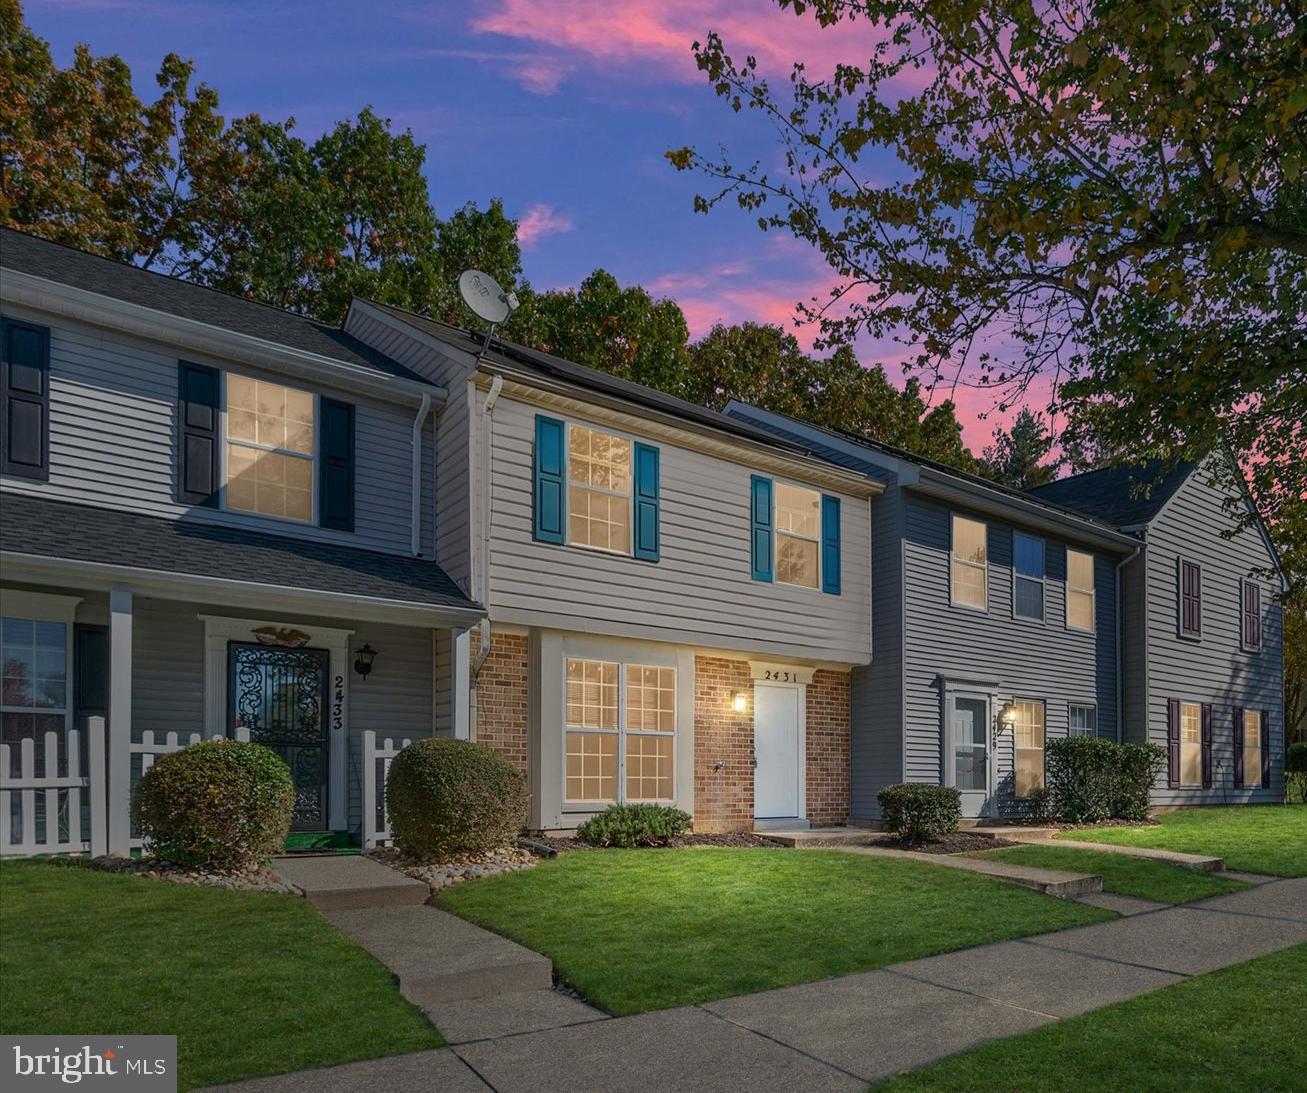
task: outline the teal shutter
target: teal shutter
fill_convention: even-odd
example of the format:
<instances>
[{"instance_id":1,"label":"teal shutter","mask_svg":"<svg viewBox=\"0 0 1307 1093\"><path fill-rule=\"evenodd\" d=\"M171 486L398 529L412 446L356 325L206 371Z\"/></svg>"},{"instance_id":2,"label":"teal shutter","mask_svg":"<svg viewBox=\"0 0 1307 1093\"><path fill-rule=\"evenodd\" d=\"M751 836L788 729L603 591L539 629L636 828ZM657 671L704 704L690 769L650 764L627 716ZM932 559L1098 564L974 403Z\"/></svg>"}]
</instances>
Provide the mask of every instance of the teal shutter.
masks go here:
<instances>
[{"instance_id":1,"label":"teal shutter","mask_svg":"<svg viewBox=\"0 0 1307 1093\"><path fill-rule=\"evenodd\" d=\"M756 475L751 477L751 575L754 580L772 582L773 576L773 484L771 479Z\"/></svg>"},{"instance_id":2,"label":"teal shutter","mask_svg":"<svg viewBox=\"0 0 1307 1093\"><path fill-rule=\"evenodd\" d=\"M634 556L639 559L657 562L660 557L659 517L659 449L654 446L636 442L634 446Z\"/></svg>"},{"instance_id":3,"label":"teal shutter","mask_svg":"<svg viewBox=\"0 0 1307 1093\"><path fill-rule=\"evenodd\" d=\"M535 421L533 537L539 541L560 544L564 542L565 496L565 427L562 421L537 414Z\"/></svg>"},{"instance_id":4,"label":"teal shutter","mask_svg":"<svg viewBox=\"0 0 1307 1093\"><path fill-rule=\"evenodd\" d=\"M822 592L837 595L841 592L840 502L838 498L822 494L821 503L821 564Z\"/></svg>"}]
</instances>

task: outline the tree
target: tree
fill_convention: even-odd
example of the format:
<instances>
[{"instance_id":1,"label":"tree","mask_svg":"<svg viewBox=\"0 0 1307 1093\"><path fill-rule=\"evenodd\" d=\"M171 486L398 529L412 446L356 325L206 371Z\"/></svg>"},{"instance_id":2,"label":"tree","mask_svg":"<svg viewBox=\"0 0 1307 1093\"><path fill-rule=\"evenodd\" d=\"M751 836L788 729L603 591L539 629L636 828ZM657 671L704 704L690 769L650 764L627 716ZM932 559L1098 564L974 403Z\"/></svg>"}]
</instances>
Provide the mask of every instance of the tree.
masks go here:
<instances>
[{"instance_id":1,"label":"tree","mask_svg":"<svg viewBox=\"0 0 1307 1093\"><path fill-rule=\"evenodd\" d=\"M994 443L984 449L981 461L981 472L998 482L1016 489L1028 489L1051 481L1056 473L1056 463L1046 462L1054 442L1046 426L1044 416L1023 407L1009 430L999 427L993 431Z\"/></svg>"},{"instance_id":2,"label":"tree","mask_svg":"<svg viewBox=\"0 0 1307 1093\"><path fill-rule=\"evenodd\" d=\"M1286 743L1301 740L1307 743L1307 592L1300 588L1292 592L1283 601L1284 686Z\"/></svg>"},{"instance_id":3,"label":"tree","mask_svg":"<svg viewBox=\"0 0 1307 1093\"><path fill-rule=\"evenodd\" d=\"M830 298L803 309L833 344L865 331L909 346L910 364L931 385L973 382L993 387L1000 408L1024 398L1038 377L1072 422L1072 435L1091 433L1117 458L1196 458L1220 445L1229 447L1248 476L1258 508L1274 527L1307 491L1307 186L1307 16L1300 0L1201 0L1178 6L1165 0L1002 0L982 5L954 0L777 0L780 5L849 37L850 60L819 80L798 67L783 91L773 91L752 58L735 61L717 34L695 49L699 66L732 109L755 108L775 123L786 159L781 175L762 166L684 148L667 153L676 168L698 168L716 183L696 204L703 211L731 198L765 229L785 230L818 248L840 279Z\"/></svg>"}]
</instances>

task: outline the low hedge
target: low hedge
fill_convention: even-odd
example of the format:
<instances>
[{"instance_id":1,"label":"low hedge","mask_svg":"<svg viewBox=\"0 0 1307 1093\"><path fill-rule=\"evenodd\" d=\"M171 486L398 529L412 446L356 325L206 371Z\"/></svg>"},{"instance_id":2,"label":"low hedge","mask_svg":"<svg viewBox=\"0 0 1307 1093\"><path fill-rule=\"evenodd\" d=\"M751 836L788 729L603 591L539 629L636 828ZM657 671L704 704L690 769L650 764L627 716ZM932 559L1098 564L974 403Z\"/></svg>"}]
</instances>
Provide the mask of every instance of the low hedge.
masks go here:
<instances>
[{"instance_id":1,"label":"low hedge","mask_svg":"<svg viewBox=\"0 0 1307 1093\"><path fill-rule=\"evenodd\" d=\"M1051 812L1056 819L1068 823L1094 823L1109 819L1142 820L1148 816L1150 792L1156 778L1166 761L1166 750L1155 744L1122 743L1093 737L1063 737L1048 740L1046 746L1046 780Z\"/></svg>"},{"instance_id":2,"label":"low hedge","mask_svg":"<svg viewBox=\"0 0 1307 1093\"><path fill-rule=\"evenodd\" d=\"M228 871L246 870L282 849L291 824L295 792L289 767L274 751L260 744L226 739L202 741L158 759L144 774L134 789L131 808L133 822L137 825L149 851L164 860L186 867Z\"/></svg>"},{"instance_id":3,"label":"low hedge","mask_svg":"<svg viewBox=\"0 0 1307 1093\"><path fill-rule=\"evenodd\" d=\"M1307 742L1297 742L1289 744L1286 752L1285 767L1285 781L1286 801L1293 803L1307 803Z\"/></svg>"},{"instance_id":4,"label":"low hedge","mask_svg":"<svg viewBox=\"0 0 1307 1093\"><path fill-rule=\"evenodd\" d=\"M689 829L691 818L687 813L673 807L650 804L632 804L628 805L613 805L578 826L576 830L577 837L592 845L602 847L624 847L661 846Z\"/></svg>"},{"instance_id":5,"label":"low hedge","mask_svg":"<svg viewBox=\"0 0 1307 1093\"><path fill-rule=\"evenodd\" d=\"M1130 820L1143 820L1149 817L1151 790L1158 776L1167 764L1167 750L1160 745L1149 743L1123 743L1116 745L1116 763L1113 774L1111 818Z\"/></svg>"},{"instance_id":6,"label":"low hedge","mask_svg":"<svg viewBox=\"0 0 1307 1093\"><path fill-rule=\"evenodd\" d=\"M957 831L961 817L960 793L956 788L920 783L900 783L883 787L877 795L886 829L907 841L916 842Z\"/></svg>"},{"instance_id":7,"label":"low hedge","mask_svg":"<svg viewBox=\"0 0 1307 1093\"><path fill-rule=\"evenodd\" d=\"M491 748L470 741L439 738L417 741L401 750L392 762L385 785L387 811L395 845L403 854L428 861L457 853L491 850L511 843L526 825L528 793L525 778L519 769Z\"/></svg>"}]
</instances>

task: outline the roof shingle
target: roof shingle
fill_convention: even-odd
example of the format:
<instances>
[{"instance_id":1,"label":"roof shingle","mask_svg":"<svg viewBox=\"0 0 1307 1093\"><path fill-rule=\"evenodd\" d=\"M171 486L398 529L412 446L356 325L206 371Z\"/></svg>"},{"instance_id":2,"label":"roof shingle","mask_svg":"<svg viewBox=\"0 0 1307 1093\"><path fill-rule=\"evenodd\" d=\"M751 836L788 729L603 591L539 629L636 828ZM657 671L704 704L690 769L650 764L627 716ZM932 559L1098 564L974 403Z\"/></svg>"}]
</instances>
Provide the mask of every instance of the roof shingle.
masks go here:
<instances>
[{"instance_id":1,"label":"roof shingle","mask_svg":"<svg viewBox=\"0 0 1307 1093\"><path fill-rule=\"evenodd\" d=\"M1056 480L1027 491L1039 499L1078 511L1121 528L1148 524L1195 469L1193 463L1182 462L1168 469L1160 459L1154 459L1142 464L1103 468Z\"/></svg>"}]
</instances>

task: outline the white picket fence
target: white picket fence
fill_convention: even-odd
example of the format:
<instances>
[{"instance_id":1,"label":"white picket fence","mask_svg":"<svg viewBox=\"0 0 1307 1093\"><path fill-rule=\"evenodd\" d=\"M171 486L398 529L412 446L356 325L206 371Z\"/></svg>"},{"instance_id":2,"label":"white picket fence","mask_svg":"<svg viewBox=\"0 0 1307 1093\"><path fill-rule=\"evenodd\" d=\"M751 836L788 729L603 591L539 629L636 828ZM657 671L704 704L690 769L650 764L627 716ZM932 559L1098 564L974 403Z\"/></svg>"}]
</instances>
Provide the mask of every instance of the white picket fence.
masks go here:
<instances>
[{"instance_id":1,"label":"white picket fence","mask_svg":"<svg viewBox=\"0 0 1307 1093\"><path fill-rule=\"evenodd\" d=\"M141 733L141 740L130 742L129 749L132 756L140 755L139 771L133 761L132 785L151 768L157 757L175 752L206 739L201 733L196 732L185 735L174 732L163 733L157 741L154 731L146 730ZM134 849L142 848L144 840L133 834L129 845ZM249 739L248 728L237 728L236 739L245 741ZM208 739L225 739L224 733L212 734Z\"/></svg>"},{"instance_id":2,"label":"white picket fence","mask_svg":"<svg viewBox=\"0 0 1307 1093\"><path fill-rule=\"evenodd\" d=\"M390 845L389 813L386 807L384 790L391 763L401 750L412 742L406 737L398 744L389 737L378 742L376 731L368 730L363 733L362 789L363 793L362 840L364 849Z\"/></svg>"},{"instance_id":3,"label":"white picket fence","mask_svg":"<svg viewBox=\"0 0 1307 1093\"><path fill-rule=\"evenodd\" d=\"M22 739L18 746L18 775L13 774L11 744L0 744L0 856L90 852L94 857L107 853L106 772L106 734L104 717L89 717L86 732L87 754L86 771L81 770L81 734L77 729L64 733L48 732L43 737L43 771L37 775L35 738Z\"/></svg>"}]
</instances>

